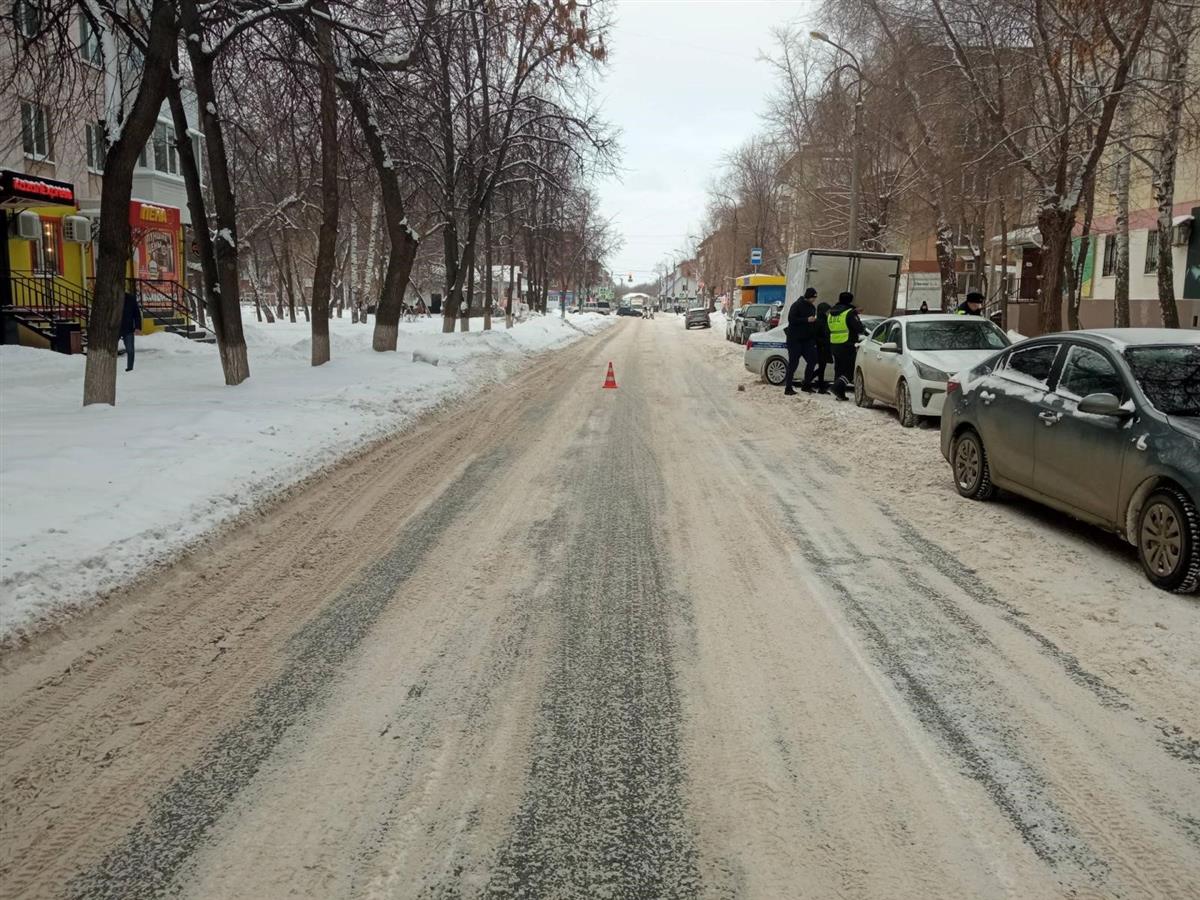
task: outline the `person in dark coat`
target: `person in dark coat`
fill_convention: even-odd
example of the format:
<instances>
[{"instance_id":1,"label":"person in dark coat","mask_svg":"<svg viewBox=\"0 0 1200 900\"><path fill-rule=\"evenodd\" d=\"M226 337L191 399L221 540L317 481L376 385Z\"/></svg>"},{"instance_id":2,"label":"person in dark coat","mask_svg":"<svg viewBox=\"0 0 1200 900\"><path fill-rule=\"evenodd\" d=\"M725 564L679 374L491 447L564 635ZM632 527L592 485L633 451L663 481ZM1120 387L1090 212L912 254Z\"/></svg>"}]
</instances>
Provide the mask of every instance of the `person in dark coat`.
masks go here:
<instances>
[{"instance_id":1,"label":"person in dark coat","mask_svg":"<svg viewBox=\"0 0 1200 900\"><path fill-rule=\"evenodd\" d=\"M984 297L982 293L978 292L969 292L966 296L965 300L953 312L957 315L966 315L983 316Z\"/></svg>"},{"instance_id":2,"label":"person in dark coat","mask_svg":"<svg viewBox=\"0 0 1200 900\"><path fill-rule=\"evenodd\" d=\"M801 390L810 393L814 390L812 385L819 368L819 360L816 339L817 310L813 302L818 294L815 288L807 288L802 298L797 298L788 311L788 323L785 329L788 359L785 377L785 395L794 395L793 381L801 359L806 363Z\"/></svg>"},{"instance_id":3,"label":"person in dark coat","mask_svg":"<svg viewBox=\"0 0 1200 900\"><path fill-rule=\"evenodd\" d=\"M143 316L136 295L131 292L125 292L120 327L120 338L125 347L127 364L126 371L131 371L134 366L134 357L135 351L134 338L135 332L141 329Z\"/></svg>"},{"instance_id":4,"label":"person in dark coat","mask_svg":"<svg viewBox=\"0 0 1200 900\"><path fill-rule=\"evenodd\" d=\"M817 304L816 339L817 343L819 368L817 378L817 393L822 394L829 394L829 389L825 377L826 368L833 363L832 348L830 342L828 326L828 313L831 307L827 302Z\"/></svg>"},{"instance_id":5,"label":"person in dark coat","mask_svg":"<svg viewBox=\"0 0 1200 900\"><path fill-rule=\"evenodd\" d=\"M847 400L846 392L851 382L858 341L865 333L865 328L862 324L855 306L853 293L847 291L840 294L837 304L829 310L827 319L835 370L833 391L838 400Z\"/></svg>"},{"instance_id":6,"label":"person in dark coat","mask_svg":"<svg viewBox=\"0 0 1200 900\"><path fill-rule=\"evenodd\" d=\"M927 314L930 312L927 300L922 302L918 311L919 314Z\"/></svg>"}]
</instances>

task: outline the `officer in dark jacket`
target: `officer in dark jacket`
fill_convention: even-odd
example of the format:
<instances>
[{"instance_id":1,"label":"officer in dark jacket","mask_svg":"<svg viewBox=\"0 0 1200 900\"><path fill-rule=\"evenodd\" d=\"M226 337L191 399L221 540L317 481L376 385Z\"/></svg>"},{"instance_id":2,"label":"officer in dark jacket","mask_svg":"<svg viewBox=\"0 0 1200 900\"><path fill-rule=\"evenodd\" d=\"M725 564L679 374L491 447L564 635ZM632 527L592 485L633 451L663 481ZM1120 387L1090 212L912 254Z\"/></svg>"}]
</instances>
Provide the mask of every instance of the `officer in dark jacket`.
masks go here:
<instances>
[{"instance_id":1,"label":"officer in dark jacket","mask_svg":"<svg viewBox=\"0 0 1200 900\"><path fill-rule=\"evenodd\" d=\"M965 300L955 310L955 315L968 315L983 316L984 297L982 293L978 292L969 292L966 296Z\"/></svg>"},{"instance_id":2,"label":"officer in dark jacket","mask_svg":"<svg viewBox=\"0 0 1200 900\"><path fill-rule=\"evenodd\" d=\"M813 391L812 383L819 369L819 359L816 338L817 311L814 303L817 293L816 288L807 288L803 297L795 300L788 312L788 323L785 329L788 357L785 379L785 395L794 395L793 381L801 359L805 361L805 370L802 382L801 390L809 393Z\"/></svg>"},{"instance_id":3,"label":"officer in dark jacket","mask_svg":"<svg viewBox=\"0 0 1200 900\"><path fill-rule=\"evenodd\" d=\"M857 342L865 333L865 328L862 324L854 303L854 295L850 292L842 292L839 296L838 303L828 312L828 331L835 369L835 375L833 391L838 400L847 400L846 392L853 376L853 368L856 352Z\"/></svg>"},{"instance_id":4,"label":"officer in dark jacket","mask_svg":"<svg viewBox=\"0 0 1200 900\"><path fill-rule=\"evenodd\" d=\"M131 371L134 366L134 333L142 327L142 313L136 295L131 292L125 292L120 328L120 337L125 347L127 362L126 371Z\"/></svg>"},{"instance_id":5,"label":"officer in dark jacket","mask_svg":"<svg viewBox=\"0 0 1200 900\"><path fill-rule=\"evenodd\" d=\"M830 304L823 302L817 305L817 317L815 338L817 342L819 367L817 378L817 393L822 394L829 394L829 389L825 379L826 368L833 363L832 349L828 327L828 313L831 308Z\"/></svg>"}]
</instances>

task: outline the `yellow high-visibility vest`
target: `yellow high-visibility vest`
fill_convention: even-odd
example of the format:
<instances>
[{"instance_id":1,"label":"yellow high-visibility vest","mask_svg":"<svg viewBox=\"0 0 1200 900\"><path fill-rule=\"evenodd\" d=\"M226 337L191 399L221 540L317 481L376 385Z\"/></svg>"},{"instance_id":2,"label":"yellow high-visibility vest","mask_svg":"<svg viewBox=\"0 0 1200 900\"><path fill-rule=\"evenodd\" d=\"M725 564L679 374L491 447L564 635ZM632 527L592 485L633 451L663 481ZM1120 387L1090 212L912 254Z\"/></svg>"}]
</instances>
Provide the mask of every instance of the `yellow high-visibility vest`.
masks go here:
<instances>
[{"instance_id":1,"label":"yellow high-visibility vest","mask_svg":"<svg viewBox=\"0 0 1200 900\"><path fill-rule=\"evenodd\" d=\"M848 316L852 310L848 309L840 313L835 314L831 312L827 318L830 340L830 344L842 344L848 342L850 337L848 322Z\"/></svg>"}]
</instances>

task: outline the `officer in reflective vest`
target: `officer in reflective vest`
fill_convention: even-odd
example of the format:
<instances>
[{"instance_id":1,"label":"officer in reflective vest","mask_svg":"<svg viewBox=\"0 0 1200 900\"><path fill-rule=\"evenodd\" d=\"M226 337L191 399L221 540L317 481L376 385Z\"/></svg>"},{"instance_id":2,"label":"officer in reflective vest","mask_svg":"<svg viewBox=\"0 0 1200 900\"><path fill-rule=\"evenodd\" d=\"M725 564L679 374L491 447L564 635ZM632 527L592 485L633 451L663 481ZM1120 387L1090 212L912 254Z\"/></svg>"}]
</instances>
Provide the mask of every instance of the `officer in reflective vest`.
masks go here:
<instances>
[{"instance_id":1,"label":"officer in reflective vest","mask_svg":"<svg viewBox=\"0 0 1200 900\"><path fill-rule=\"evenodd\" d=\"M853 377L853 369L858 339L865 334L865 329L861 322L854 304L854 295L850 292L843 292L839 295L838 302L828 313L828 328L835 372L833 391L837 399L844 401Z\"/></svg>"},{"instance_id":2,"label":"officer in reflective vest","mask_svg":"<svg viewBox=\"0 0 1200 900\"><path fill-rule=\"evenodd\" d=\"M964 302L957 307L954 312L955 315L968 315L983 316L984 297L982 293L973 291L968 293Z\"/></svg>"}]
</instances>

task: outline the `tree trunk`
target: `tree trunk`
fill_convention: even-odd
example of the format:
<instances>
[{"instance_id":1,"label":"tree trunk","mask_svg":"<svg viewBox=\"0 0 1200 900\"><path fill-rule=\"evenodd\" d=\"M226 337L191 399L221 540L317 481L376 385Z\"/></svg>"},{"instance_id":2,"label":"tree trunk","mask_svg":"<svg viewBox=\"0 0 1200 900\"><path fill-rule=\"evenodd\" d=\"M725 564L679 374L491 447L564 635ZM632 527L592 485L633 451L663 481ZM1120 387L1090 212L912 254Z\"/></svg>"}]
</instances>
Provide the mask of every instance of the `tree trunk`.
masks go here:
<instances>
[{"instance_id":1,"label":"tree trunk","mask_svg":"<svg viewBox=\"0 0 1200 900\"><path fill-rule=\"evenodd\" d=\"M492 225L489 216L484 221L485 265L485 279L483 325L483 331L492 330L493 281L492 272L493 262Z\"/></svg>"},{"instance_id":2,"label":"tree trunk","mask_svg":"<svg viewBox=\"0 0 1200 900\"><path fill-rule=\"evenodd\" d=\"M467 280L464 301L465 311L460 320L460 328L462 332L468 332L470 329L470 319L474 305L474 295L475 267L472 260L472 264L468 268L466 274Z\"/></svg>"},{"instance_id":3,"label":"tree trunk","mask_svg":"<svg viewBox=\"0 0 1200 900\"><path fill-rule=\"evenodd\" d=\"M311 361L313 366L321 365L330 360L329 322L332 282L336 260L339 197L337 147L337 100L335 78L336 65L327 3L319 2L313 6L319 73L322 215L319 229L317 255L313 282L312 303L313 307Z\"/></svg>"},{"instance_id":4,"label":"tree trunk","mask_svg":"<svg viewBox=\"0 0 1200 900\"><path fill-rule=\"evenodd\" d=\"M1128 146L1123 143L1120 147L1120 154L1117 165L1115 193L1116 207L1114 234L1105 239L1116 240L1114 258L1114 327L1130 327L1130 305L1129 301L1130 279L1129 254L1129 207L1131 154Z\"/></svg>"},{"instance_id":5,"label":"tree trunk","mask_svg":"<svg viewBox=\"0 0 1200 900\"><path fill-rule=\"evenodd\" d=\"M954 248L953 231L939 212L938 216L936 253L941 281L942 307L944 311L953 310L958 304L958 288L956 264L957 260Z\"/></svg>"},{"instance_id":6,"label":"tree trunk","mask_svg":"<svg viewBox=\"0 0 1200 900\"><path fill-rule=\"evenodd\" d=\"M1077 330L1081 329L1079 311L1082 300L1083 284L1083 274L1092 243L1091 234L1095 197L1094 184L1089 184L1086 195L1084 217L1078 252L1069 266L1068 329Z\"/></svg>"},{"instance_id":7,"label":"tree trunk","mask_svg":"<svg viewBox=\"0 0 1200 900\"><path fill-rule=\"evenodd\" d=\"M1042 237L1041 278L1041 295L1039 299L1039 329L1042 334L1062 331L1062 318L1064 266L1069 255L1074 219L1074 209L1065 210L1058 204L1044 204L1038 215L1038 226Z\"/></svg>"},{"instance_id":8,"label":"tree trunk","mask_svg":"<svg viewBox=\"0 0 1200 900\"><path fill-rule=\"evenodd\" d=\"M115 406L117 346L124 300L126 267L131 251L131 230L129 212L134 167L141 151L153 131L171 73L177 29L174 3L156 0L151 11L149 39L142 76L136 97L120 132L111 145L105 157L96 263L96 278L89 325L89 343L84 375L83 404L105 403Z\"/></svg>"},{"instance_id":9,"label":"tree trunk","mask_svg":"<svg viewBox=\"0 0 1200 900\"><path fill-rule=\"evenodd\" d=\"M201 130L205 138L209 163L210 189L218 231L212 248L217 272L217 283L213 290L218 299L210 310L227 386L239 384L250 375L241 317L239 286L237 208L224 140L213 76L213 58L203 51L204 41L187 40L187 46L197 98ZM204 35L196 0L180 0L181 24L186 34Z\"/></svg>"}]
</instances>

